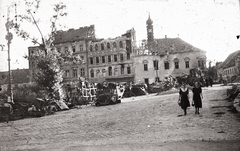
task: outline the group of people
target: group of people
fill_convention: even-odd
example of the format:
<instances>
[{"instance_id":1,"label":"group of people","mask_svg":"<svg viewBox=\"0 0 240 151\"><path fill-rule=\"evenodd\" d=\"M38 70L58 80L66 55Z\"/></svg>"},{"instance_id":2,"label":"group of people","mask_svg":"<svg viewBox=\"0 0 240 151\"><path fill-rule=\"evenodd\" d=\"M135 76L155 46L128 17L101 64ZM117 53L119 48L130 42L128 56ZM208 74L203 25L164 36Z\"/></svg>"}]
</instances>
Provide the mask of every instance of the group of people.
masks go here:
<instances>
[{"instance_id":1,"label":"group of people","mask_svg":"<svg viewBox=\"0 0 240 151\"><path fill-rule=\"evenodd\" d=\"M179 96L178 103L180 107L184 110L184 115L188 114L187 113L187 108L190 107L190 103L189 99L190 101L189 94L189 89L191 89L193 93L192 103L192 106L196 107L195 108L195 114L200 114L199 112L199 108L202 108L202 100L203 98L201 86L199 83L200 82L195 81L197 82L194 82L194 87L192 88L188 88L185 82L183 82L181 87L179 91Z\"/></svg>"}]
</instances>

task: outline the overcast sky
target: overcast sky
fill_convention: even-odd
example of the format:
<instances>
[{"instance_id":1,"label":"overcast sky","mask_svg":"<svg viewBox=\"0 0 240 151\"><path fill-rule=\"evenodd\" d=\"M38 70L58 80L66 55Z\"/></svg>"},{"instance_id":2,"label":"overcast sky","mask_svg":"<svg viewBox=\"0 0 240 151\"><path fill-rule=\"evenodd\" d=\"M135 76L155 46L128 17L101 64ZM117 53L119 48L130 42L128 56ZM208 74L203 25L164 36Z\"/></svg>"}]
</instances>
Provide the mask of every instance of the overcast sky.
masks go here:
<instances>
[{"instance_id":1,"label":"overcast sky","mask_svg":"<svg viewBox=\"0 0 240 151\"><path fill-rule=\"evenodd\" d=\"M113 38L119 36L133 27L136 31L136 37L138 41L147 38L146 27L146 21L148 18L148 14L150 13L154 28L154 38L162 38L166 35L170 38L174 38L178 37L200 49L207 51L207 60L223 61L230 53L240 49L240 40L235 37L240 34L240 13L239 0L50 0L42 0L39 11L36 17L40 19L41 23L39 25L44 35L47 35L49 31L49 19L51 16L51 11L54 4L60 1L67 5L68 16L64 19L60 20L62 25L66 26L65 30L72 28L78 28L84 26L95 25L95 33L98 38ZM34 45L29 41L25 41L15 35L11 44L11 69L22 68L28 68L28 61L21 57L27 54L27 47ZM7 18L7 7L15 2L17 5L17 15L24 13L24 7L23 0L0 0L0 43L5 45L5 50L7 50L7 41L5 40L6 30L5 25ZM8 70L7 63L7 51L0 51L0 71L4 71ZM27 25L23 26L36 37L39 37L36 26ZM15 14L15 7L10 7L10 18L13 18Z\"/></svg>"}]
</instances>

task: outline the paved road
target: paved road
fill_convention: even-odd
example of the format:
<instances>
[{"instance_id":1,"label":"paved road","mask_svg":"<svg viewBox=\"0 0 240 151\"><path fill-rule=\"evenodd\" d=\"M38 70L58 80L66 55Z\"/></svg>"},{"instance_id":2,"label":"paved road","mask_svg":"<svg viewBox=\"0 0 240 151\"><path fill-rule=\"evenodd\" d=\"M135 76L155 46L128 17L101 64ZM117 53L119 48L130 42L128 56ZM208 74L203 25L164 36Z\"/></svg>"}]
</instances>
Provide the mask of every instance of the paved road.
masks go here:
<instances>
[{"instance_id":1,"label":"paved road","mask_svg":"<svg viewBox=\"0 0 240 151\"><path fill-rule=\"evenodd\" d=\"M124 99L122 103L117 105L96 107L90 106L79 109L75 109L59 112L53 115L39 118L31 118L15 121L8 123L0 123L0 150L16 150L20 151L37 150L49 150L47 151L60 150L64 151L71 150L91 150L95 151L104 150L165 150L217 150L240 150L240 118L239 114L235 114L230 107L231 103L225 100L227 87L216 86L211 88L204 88L203 95L204 95L203 108L198 116L194 114L194 108L189 108L187 116L182 116L183 112L177 104L178 95L177 93L158 96L151 95L142 97L135 97L133 102L132 99Z\"/></svg>"}]
</instances>

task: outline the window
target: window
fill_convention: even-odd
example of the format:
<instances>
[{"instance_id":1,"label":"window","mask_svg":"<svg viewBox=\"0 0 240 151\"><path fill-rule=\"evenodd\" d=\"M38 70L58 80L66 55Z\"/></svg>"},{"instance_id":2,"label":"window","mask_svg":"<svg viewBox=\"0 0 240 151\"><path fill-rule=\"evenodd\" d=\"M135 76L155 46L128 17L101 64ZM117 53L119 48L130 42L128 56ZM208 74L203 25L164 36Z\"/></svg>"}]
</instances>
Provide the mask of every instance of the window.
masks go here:
<instances>
[{"instance_id":1,"label":"window","mask_svg":"<svg viewBox=\"0 0 240 151\"><path fill-rule=\"evenodd\" d=\"M169 62L165 61L164 64L165 69L169 69Z\"/></svg>"},{"instance_id":2,"label":"window","mask_svg":"<svg viewBox=\"0 0 240 151\"><path fill-rule=\"evenodd\" d=\"M68 47L65 47L65 52L67 55L68 51Z\"/></svg>"},{"instance_id":3,"label":"window","mask_svg":"<svg viewBox=\"0 0 240 151\"><path fill-rule=\"evenodd\" d=\"M93 51L93 47L94 46L90 45L90 51Z\"/></svg>"},{"instance_id":4,"label":"window","mask_svg":"<svg viewBox=\"0 0 240 151\"><path fill-rule=\"evenodd\" d=\"M179 62L175 62L175 69L179 69Z\"/></svg>"},{"instance_id":5,"label":"window","mask_svg":"<svg viewBox=\"0 0 240 151\"><path fill-rule=\"evenodd\" d=\"M114 55L114 62L117 62L117 55Z\"/></svg>"},{"instance_id":6,"label":"window","mask_svg":"<svg viewBox=\"0 0 240 151\"><path fill-rule=\"evenodd\" d=\"M185 61L185 67L188 68L189 68L189 61Z\"/></svg>"},{"instance_id":7,"label":"window","mask_svg":"<svg viewBox=\"0 0 240 151\"><path fill-rule=\"evenodd\" d=\"M112 67L110 67L108 68L109 76L112 76Z\"/></svg>"},{"instance_id":8,"label":"window","mask_svg":"<svg viewBox=\"0 0 240 151\"><path fill-rule=\"evenodd\" d=\"M107 45L107 49L111 49L110 43L108 41Z\"/></svg>"},{"instance_id":9,"label":"window","mask_svg":"<svg viewBox=\"0 0 240 151\"><path fill-rule=\"evenodd\" d=\"M109 55L108 58L108 62L111 62L111 55Z\"/></svg>"},{"instance_id":10,"label":"window","mask_svg":"<svg viewBox=\"0 0 240 151\"><path fill-rule=\"evenodd\" d=\"M119 43L119 47L122 48L123 48L123 42L121 40Z\"/></svg>"},{"instance_id":11,"label":"window","mask_svg":"<svg viewBox=\"0 0 240 151\"><path fill-rule=\"evenodd\" d=\"M73 77L77 77L78 76L77 72L77 68L74 68L73 71Z\"/></svg>"},{"instance_id":12,"label":"window","mask_svg":"<svg viewBox=\"0 0 240 151\"><path fill-rule=\"evenodd\" d=\"M94 72L93 68L90 72L91 77L93 78L94 76Z\"/></svg>"},{"instance_id":13,"label":"window","mask_svg":"<svg viewBox=\"0 0 240 151\"><path fill-rule=\"evenodd\" d=\"M184 57L185 64L185 68L189 68L190 66L190 58L186 57L185 59Z\"/></svg>"},{"instance_id":14,"label":"window","mask_svg":"<svg viewBox=\"0 0 240 151\"><path fill-rule=\"evenodd\" d=\"M179 69L179 60L180 59L176 58L174 60L175 69Z\"/></svg>"},{"instance_id":15,"label":"window","mask_svg":"<svg viewBox=\"0 0 240 151\"><path fill-rule=\"evenodd\" d=\"M198 60L198 67L204 67L204 60Z\"/></svg>"},{"instance_id":16,"label":"window","mask_svg":"<svg viewBox=\"0 0 240 151\"><path fill-rule=\"evenodd\" d=\"M80 70L80 76L85 76L85 70L86 69L82 68Z\"/></svg>"},{"instance_id":17,"label":"window","mask_svg":"<svg viewBox=\"0 0 240 151\"><path fill-rule=\"evenodd\" d=\"M124 59L123 54L120 54L120 61L123 61Z\"/></svg>"},{"instance_id":18,"label":"window","mask_svg":"<svg viewBox=\"0 0 240 151\"><path fill-rule=\"evenodd\" d=\"M94 58L90 57L90 64L93 64L93 59Z\"/></svg>"},{"instance_id":19,"label":"window","mask_svg":"<svg viewBox=\"0 0 240 151\"><path fill-rule=\"evenodd\" d=\"M113 47L116 48L117 47L117 43L115 42L113 42Z\"/></svg>"},{"instance_id":20,"label":"window","mask_svg":"<svg viewBox=\"0 0 240 151\"><path fill-rule=\"evenodd\" d=\"M102 63L105 63L105 56L102 56Z\"/></svg>"},{"instance_id":21,"label":"window","mask_svg":"<svg viewBox=\"0 0 240 151\"><path fill-rule=\"evenodd\" d=\"M118 75L118 68L116 66L114 70L114 75Z\"/></svg>"},{"instance_id":22,"label":"window","mask_svg":"<svg viewBox=\"0 0 240 151\"><path fill-rule=\"evenodd\" d=\"M98 51L98 45L96 43L95 47L95 51Z\"/></svg>"},{"instance_id":23,"label":"window","mask_svg":"<svg viewBox=\"0 0 240 151\"><path fill-rule=\"evenodd\" d=\"M75 52L76 52L76 47L74 46L72 46L72 51Z\"/></svg>"},{"instance_id":24,"label":"window","mask_svg":"<svg viewBox=\"0 0 240 151\"><path fill-rule=\"evenodd\" d=\"M144 71L148 71L148 64L146 62L144 65Z\"/></svg>"},{"instance_id":25,"label":"window","mask_svg":"<svg viewBox=\"0 0 240 151\"><path fill-rule=\"evenodd\" d=\"M69 70L65 70L65 77L70 77L70 73Z\"/></svg>"},{"instance_id":26,"label":"window","mask_svg":"<svg viewBox=\"0 0 240 151\"><path fill-rule=\"evenodd\" d=\"M127 67L127 74L131 74L131 67Z\"/></svg>"},{"instance_id":27,"label":"window","mask_svg":"<svg viewBox=\"0 0 240 151\"><path fill-rule=\"evenodd\" d=\"M122 63L121 68L121 74L124 74L124 65Z\"/></svg>"},{"instance_id":28,"label":"window","mask_svg":"<svg viewBox=\"0 0 240 151\"><path fill-rule=\"evenodd\" d=\"M127 60L131 59L130 58L130 53L127 53Z\"/></svg>"},{"instance_id":29,"label":"window","mask_svg":"<svg viewBox=\"0 0 240 151\"><path fill-rule=\"evenodd\" d=\"M144 79L145 84L149 84L149 79L147 78Z\"/></svg>"},{"instance_id":30,"label":"window","mask_svg":"<svg viewBox=\"0 0 240 151\"><path fill-rule=\"evenodd\" d=\"M80 45L80 51L83 51L83 45Z\"/></svg>"},{"instance_id":31,"label":"window","mask_svg":"<svg viewBox=\"0 0 240 151\"><path fill-rule=\"evenodd\" d=\"M154 68L154 70L158 70L158 60L154 60L153 62Z\"/></svg>"},{"instance_id":32,"label":"window","mask_svg":"<svg viewBox=\"0 0 240 151\"><path fill-rule=\"evenodd\" d=\"M99 64L99 57L96 57L96 64Z\"/></svg>"},{"instance_id":33,"label":"window","mask_svg":"<svg viewBox=\"0 0 240 151\"><path fill-rule=\"evenodd\" d=\"M101 50L104 50L104 43L101 43Z\"/></svg>"}]
</instances>

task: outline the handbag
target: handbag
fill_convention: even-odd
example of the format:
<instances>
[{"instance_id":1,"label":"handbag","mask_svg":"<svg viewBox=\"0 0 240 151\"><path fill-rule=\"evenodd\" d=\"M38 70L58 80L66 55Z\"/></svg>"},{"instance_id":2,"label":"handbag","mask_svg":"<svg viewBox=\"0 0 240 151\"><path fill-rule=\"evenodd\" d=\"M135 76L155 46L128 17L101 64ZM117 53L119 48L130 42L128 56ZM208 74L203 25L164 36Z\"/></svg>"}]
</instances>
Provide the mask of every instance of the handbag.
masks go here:
<instances>
[{"instance_id":1,"label":"handbag","mask_svg":"<svg viewBox=\"0 0 240 151\"><path fill-rule=\"evenodd\" d=\"M180 107L181 105L181 101L179 99L178 102L177 102Z\"/></svg>"}]
</instances>

